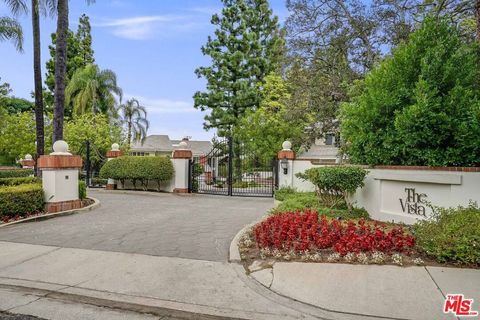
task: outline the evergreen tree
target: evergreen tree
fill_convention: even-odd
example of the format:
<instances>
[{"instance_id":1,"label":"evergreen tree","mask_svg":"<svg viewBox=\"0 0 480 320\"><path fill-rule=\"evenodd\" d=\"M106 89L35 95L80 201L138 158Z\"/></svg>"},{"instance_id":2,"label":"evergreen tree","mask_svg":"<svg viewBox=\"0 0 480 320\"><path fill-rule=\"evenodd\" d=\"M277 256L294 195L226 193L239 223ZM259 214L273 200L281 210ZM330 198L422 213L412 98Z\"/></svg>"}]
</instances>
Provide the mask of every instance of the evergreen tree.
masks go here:
<instances>
[{"instance_id":1,"label":"evergreen tree","mask_svg":"<svg viewBox=\"0 0 480 320\"><path fill-rule=\"evenodd\" d=\"M214 38L209 36L206 45L202 47L202 53L211 57L212 61L211 66L198 68L195 72L198 77L204 77L207 81L207 89L203 92L196 92L194 96L194 107L203 111L211 111L205 117L204 129L217 128L220 135L230 135L231 131L238 121L247 110L255 110L261 99L261 90L264 79L269 73L277 68L283 42L278 25L278 18L273 16L267 0L222 0L224 7L221 13L212 15L211 23L217 27Z\"/></svg>"},{"instance_id":2,"label":"evergreen tree","mask_svg":"<svg viewBox=\"0 0 480 320\"><path fill-rule=\"evenodd\" d=\"M84 68L89 64L95 63L94 52L91 46L92 45L91 28L88 16L84 14L80 17L78 28L75 34L72 30L68 30L67 39L67 53L66 86L77 70ZM51 58L47 61L46 66L47 70L45 82L49 92L46 95L46 101L49 106L53 105L53 95L55 84L55 66L56 44L56 33L51 34L52 43L49 47L49 51ZM65 116L69 117L72 116L72 105L66 107Z\"/></svg>"}]
</instances>

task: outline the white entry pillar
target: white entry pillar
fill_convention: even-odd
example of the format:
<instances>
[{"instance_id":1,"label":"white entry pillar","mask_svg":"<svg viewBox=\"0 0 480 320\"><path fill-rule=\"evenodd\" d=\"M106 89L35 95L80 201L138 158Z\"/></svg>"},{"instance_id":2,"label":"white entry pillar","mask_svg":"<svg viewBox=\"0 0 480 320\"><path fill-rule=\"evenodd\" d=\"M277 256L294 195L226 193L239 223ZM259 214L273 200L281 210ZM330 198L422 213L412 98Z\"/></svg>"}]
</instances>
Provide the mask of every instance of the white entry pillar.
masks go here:
<instances>
[{"instance_id":1,"label":"white entry pillar","mask_svg":"<svg viewBox=\"0 0 480 320\"><path fill-rule=\"evenodd\" d=\"M295 152L291 150L291 146L292 146L290 141L284 141L282 145L282 150L278 152L277 156L278 160L278 175L279 179L278 184L279 188L286 187L293 187L293 179L294 177L293 172L293 168L295 156Z\"/></svg>"},{"instance_id":2,"label":"white entry pillar","mask_svg":"<svg viewBox=\"0 0 480 320\"><path fill-rule=\"evenodd\" d=\"M120 151L119 146L119 144L115 143L113 143L111 147L112 148L109 152L108 150L106 155L107 157L107 161L114 159L123 155L122 151ZM114 190L116 185L114 179L108 178L107 184L106 186L106 190Z\"/></svg>"},{"instance_id":3,"label":"white entry pillar","mask_svg":"<svg viewBox=\"0 0 480 320\"><path fill-rule=\"evenodd\" d=\"M188 149L188 145L185 141L181 141L179 145L179 149L173 151L172 156L172 160L175 171L174 186L173 193L189 193L189 188L188 184L189 182L189 163L192 158L192 151Z\"/></svg>"},{"instance_id":4,"label":"white entry pillar","mask_svg":"<svg viewBox=\"0 0 480 320\"><path fill-rule=\"evenodd\" d=\"M47 211L51 213L55 212L81 208L81 201L79 198L79 184L78 182L79 170L82 166L82 160L80 156L75 156L68 152L68 144L62 140L58 140L53 145L53 152L49 155L43 155L38 158L38 167L42 172L42 181L45 198L47 205Z\"/></svg>"}]
</instances>

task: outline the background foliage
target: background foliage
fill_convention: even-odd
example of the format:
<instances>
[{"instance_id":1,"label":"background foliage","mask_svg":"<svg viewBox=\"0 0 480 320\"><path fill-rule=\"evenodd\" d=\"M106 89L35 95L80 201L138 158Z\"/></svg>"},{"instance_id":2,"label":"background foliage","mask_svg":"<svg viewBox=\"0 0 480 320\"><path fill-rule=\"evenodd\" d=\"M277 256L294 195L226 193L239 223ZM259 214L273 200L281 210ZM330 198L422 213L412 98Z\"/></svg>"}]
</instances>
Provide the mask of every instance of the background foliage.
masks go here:
<instances>
[{"instance_id":1,"label":"background foliage","mask_svg":"<svg viewBox=\"0 0 480 320\"><path fill-rule=\"evenodd\" d=\"M425 165L432 166L471 166L480 165L480 52L478 43L464 41L456 28L445 20L427 19L421 28L411 34L408 43L400 46L362 81L357 83L352 92L352 102L344 105L342 116L342 134L346 144L345 149L352 162L366 164Z\"/></svg>"}]
</instances>

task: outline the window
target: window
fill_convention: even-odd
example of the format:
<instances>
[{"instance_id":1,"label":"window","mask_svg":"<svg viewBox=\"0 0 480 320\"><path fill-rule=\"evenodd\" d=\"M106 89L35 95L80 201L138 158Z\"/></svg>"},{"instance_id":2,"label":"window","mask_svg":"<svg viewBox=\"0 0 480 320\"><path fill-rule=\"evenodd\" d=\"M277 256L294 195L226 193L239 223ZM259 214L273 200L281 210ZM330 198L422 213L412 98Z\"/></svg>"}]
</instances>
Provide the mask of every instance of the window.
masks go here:
<instances>
[{"instance_id":1,"label":"window","mask_svg":"<svg viewBox=\"0 0 480 320\"><path fill-rule=\"evenodd\" d=\"M333 145L333 142L334 138L333 134L326 134L325 137L325 145Z\"/></svg>"}]
</instances>

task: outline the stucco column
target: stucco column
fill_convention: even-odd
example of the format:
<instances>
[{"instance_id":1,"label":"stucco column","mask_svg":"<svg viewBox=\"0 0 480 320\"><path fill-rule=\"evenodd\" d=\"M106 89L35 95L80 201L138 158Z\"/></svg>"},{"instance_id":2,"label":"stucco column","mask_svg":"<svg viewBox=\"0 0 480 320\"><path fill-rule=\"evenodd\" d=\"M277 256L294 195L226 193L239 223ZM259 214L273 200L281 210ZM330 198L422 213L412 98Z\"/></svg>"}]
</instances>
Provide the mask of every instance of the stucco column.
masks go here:
<instances>
[{"instance_id":1,"label":"stucco column","mask_svg":"<svg viewBox=\"0 0 480 320\"><path fill-rule=\"evenodd\" d=\"M285 141L282 145L282 150L277 153L277 157L279 162L278 167L278 177L279 179L278 184L279 188L286 187L293 187L293 179L294 177L293 168L295 157L295 152L291 150L291 142Z\"/></svg>"},{"instance_id":2,"label":"stucco column","mask_svg":"<svg viewBox=\"0 0 480 320\"><path fill-rule=\"evenodd\" d=\"M123 155L122 151L120 151L119 146L119 144L115 143L111 146L112 149L106 153L107 161L109 161L115 158L119 157ZM114 190L116 185L114 179L108 178L107 184L106 186L106 190Z\"/></svg>"},{"instance_id":3,"label":"stucco column","mask_svg":"<svg viewBox=\"0 0 480 320\"><path fill-rule=\"evenodd\" d=\"M68 152L68 145L64 140L59 140L54 143L53 148L54 152L49 155L40 156L38 160L38 167L42 172L42 181L45 198L47 211L51 213L55 212L81 208L81 201L79 198L79 185L78 180L79 174L79 170L82 166L82 160L80 156L75 156Z\"/></svg>"},{"instance_id":4,"label":"stucco column","mask_svg":"<svg viewBox=\"0 0 480 320\"><path fill-rule=\"evenodd\" d=\"M182 141L179 145L179 149L173 151L172 156L172 160L175 171L174 186L173 193L188 193L189 169L189 162L192 158L192 151L188 149L188 146L186 142Z\"/></svg>"},{"instance_id":5,"label":"stucco column","mask_svg":"<svg viewBox=\"0 0 480 320\"><path fill-rule=\"evenodd\" d=\"M35 165L35 160L33 160L33 158L30 154L26 154L25 157L25 159L20 159L19 162L22 166L22 168L27 169L34 169Z\"/></svg>"}]
</instances>

